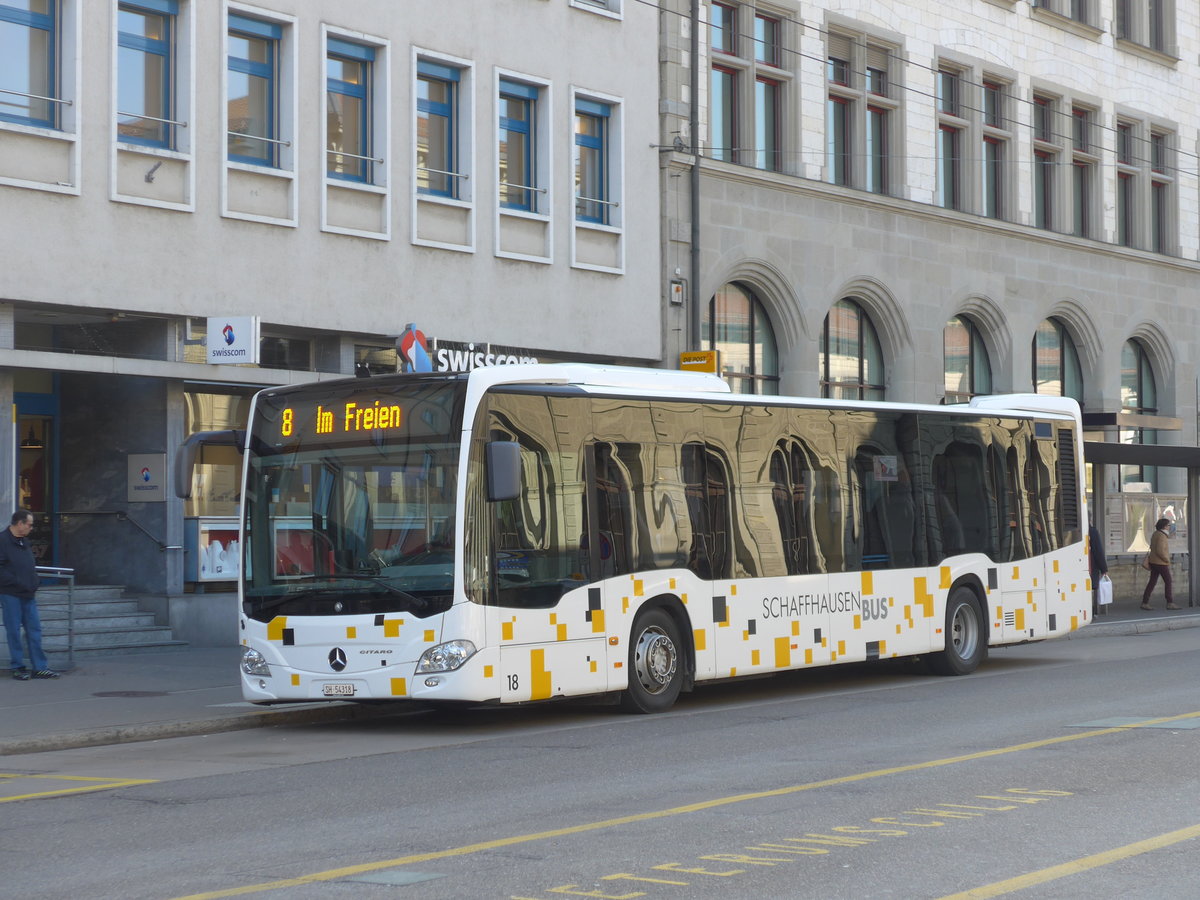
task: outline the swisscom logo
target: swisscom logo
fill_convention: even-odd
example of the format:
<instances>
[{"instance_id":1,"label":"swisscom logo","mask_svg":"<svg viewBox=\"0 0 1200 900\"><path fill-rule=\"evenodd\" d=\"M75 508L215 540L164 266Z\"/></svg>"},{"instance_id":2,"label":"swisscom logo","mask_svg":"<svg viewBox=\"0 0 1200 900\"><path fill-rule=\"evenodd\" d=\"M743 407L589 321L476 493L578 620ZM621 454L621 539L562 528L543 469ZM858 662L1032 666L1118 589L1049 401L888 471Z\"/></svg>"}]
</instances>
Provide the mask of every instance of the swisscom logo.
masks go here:
<instances>
[{"instance_id":1,"label":"swisscom logo","mask_svg":"<svg viewBox=\"0 0 1200 900\"><path fill-rule=\"evenodd\" d=\"M210 358L222 357L225 358L247 358L247 348L235 348L234 345L237 339L235 332L231 324L226 323L221 332L227 348L213 348L210 352Z\"/></svg>"}]
</instances>

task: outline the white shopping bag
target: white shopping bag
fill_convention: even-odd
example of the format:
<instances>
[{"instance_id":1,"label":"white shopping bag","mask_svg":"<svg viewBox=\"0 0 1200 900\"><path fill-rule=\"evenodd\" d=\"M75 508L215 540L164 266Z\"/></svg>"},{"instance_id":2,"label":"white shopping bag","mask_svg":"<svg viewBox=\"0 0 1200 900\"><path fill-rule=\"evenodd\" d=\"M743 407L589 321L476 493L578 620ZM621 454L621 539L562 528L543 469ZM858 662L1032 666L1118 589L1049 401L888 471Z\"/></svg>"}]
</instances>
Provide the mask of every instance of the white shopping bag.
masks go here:
<instances>
[{"instance_id":1,"label":"white shopping bag","mask_svg":"<svg viewBox=\"0 0 1200 900\"><path fill-rule=\"evenodd\" d=\"M1112 589L1112 582L1107 574L1102 574L1097 587L1097 605L1106 605L1111 604L1113 600Z\"/></svg>"}]
</instances>

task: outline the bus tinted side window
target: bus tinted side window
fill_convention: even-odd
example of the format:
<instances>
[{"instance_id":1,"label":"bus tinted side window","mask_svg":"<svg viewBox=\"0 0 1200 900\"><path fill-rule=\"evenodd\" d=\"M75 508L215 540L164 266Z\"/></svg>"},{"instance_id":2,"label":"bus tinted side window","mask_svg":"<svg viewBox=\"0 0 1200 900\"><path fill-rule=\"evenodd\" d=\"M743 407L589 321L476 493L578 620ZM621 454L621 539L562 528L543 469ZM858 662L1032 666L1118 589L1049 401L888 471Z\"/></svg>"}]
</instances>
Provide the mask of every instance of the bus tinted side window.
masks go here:
<instances>
[{"instance_id":1,"label":"bus tinted side window","mask_svg":"<svg viewBox=\"0 0 1200 900\"><path fill-rule=\"evenodd\" d=\"M587 568L581 447L590 422L586 401L576 398L550 397L514 393L493 395L488 415L488 440L516 441L520 445L522 466L522 497L492 504L486 518L491 524L493 557L491 564L495 592L490 602L517 607L552 607L564 592L582 584Z\"/></svg>"},{"instance_id":2,"label":"bus tinted side window","mask_svg":"<svg viewBox=\"0 0 1200 900\"><path fill-rule=\"evenodd\" d=\"M908 414L859 411L847 411L842 419L854 494L853 516L847 544L847 568L868 570L912 567L925 564L927 554L924 539L923 511L920 507L922 479L913 455L918 439L916 416Z\"/></svg>"}]
</instances>

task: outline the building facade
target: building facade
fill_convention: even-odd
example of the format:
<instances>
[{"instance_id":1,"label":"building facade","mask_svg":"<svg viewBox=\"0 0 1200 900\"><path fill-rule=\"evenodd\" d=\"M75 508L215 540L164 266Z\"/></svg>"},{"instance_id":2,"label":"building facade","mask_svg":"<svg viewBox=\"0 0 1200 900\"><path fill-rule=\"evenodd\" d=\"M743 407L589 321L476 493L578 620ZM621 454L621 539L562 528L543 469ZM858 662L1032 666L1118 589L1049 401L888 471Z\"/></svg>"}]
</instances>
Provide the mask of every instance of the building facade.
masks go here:
<instances>
[{"instance_id":1,"label":"building facade","mask_svg":"<svg viewBox=\"0 0 1200 900\"><path fill-rule=\"evenodd\" d=\"M687 285L687 302L667 307L666 334L680 346L720 350L727 377L746 391L923 402L957 402L981 392L1034 392L1069 395L1082 403L1090 440L1196 445L1197 331L1200 302L1200 121L1196 93L1200 25L1194 5L1138 0L972 0L961 3L791 2L784 0L667 1L662 18L664 277ZM1114 503L1138 493L1184 493L1183 469L1110 465L1098 485Z\"/></svg>"},{"instance_id":2,"label":"building facade","mask_svg":"<svg viewBox=\"0 0 1200 900\"><path fill-rule=\"evenodd\" d=\"M547 0L497 3L153 0L0 0L0 390L14 417L0 450L0 506L28 505L37 515L36 547L41 563L73 567L80 582L118 585L179 601L160 610L190 638L182 595L229 570L202 556L227 540L239 490L231 466L213 465L194 499L184 504L165 483L174 451L190 433L243 423L249 394L261 386L351 375L357 368L396 369L396 341L410 323L444 350L442 364L463 366L518 357L658 364L663 357L657 107L657 15L630 0ZM256 329L257 364L212 364L206 354L232 319Z\"/></svg>"}]
</instances>

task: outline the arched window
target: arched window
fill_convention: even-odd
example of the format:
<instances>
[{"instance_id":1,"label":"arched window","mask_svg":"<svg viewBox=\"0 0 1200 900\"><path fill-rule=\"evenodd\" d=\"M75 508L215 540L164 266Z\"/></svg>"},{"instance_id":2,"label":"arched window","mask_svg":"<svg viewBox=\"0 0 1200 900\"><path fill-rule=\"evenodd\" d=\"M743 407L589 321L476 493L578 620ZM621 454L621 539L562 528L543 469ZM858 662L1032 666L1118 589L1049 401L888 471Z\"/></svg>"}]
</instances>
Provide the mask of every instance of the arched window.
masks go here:
<instances>
[{"instance_id":1,"label":"arched window","mask_svg":"<svg viewBox=\"0 0 1200 900\"><path fill-rule=\"evenodd\" d=\"M1148 353L1140 341L1132 338L1123 345L1122 356L1121 402L1123 411L1156 416L1158 412L1157 388ZM1133 483L1148 483L1152 491L1157 491L1157 468L1150 466L1122 465L1121 470L1121 485ZM1117 439L1123 443L1140 444L1157 444L1157 433L1156 429L1134 428L1121 428Z\"/></svg>"},{"instance_id":2,"label":"arched window","mask_svg":"<svg viewBox=\"0 0 1200 900\"><path fill-rule=\"evenodd\" d=\"M1038 327L1033 340L1032 355L1032 379L1035 392L1042 395L1067 396L1083 403L1083 378L1077 350L1073 341L1062 322L1056 318L1045 319Z\"/></svg>"},{"instance_id":3,"label":"arched window","mask_svg":"<svg viewBox=\"0 0 1200 900\"><path fill-rule=\"evenodd\" d=\"M854 300L846 298L835 304L827 315L822 329L819 360L821 396L836 399L861 399L884 400L884 369L882 352L876 331L866 311Z\"/></svg>"},{"instance_id":4,"label":"arched window","mask_svg":"<svg viewBox=\"0 0 1200 900\"><path fill-rule=\"evenodd\" d=\"M763 305L751 291L740 284L730 283L719 289L708 305L702 325L702 335L708 349L720 351L722 374L736 393L776 395L779 391L778 353L772 325Z\"/></svg>"},{"instance_id":5,"label":"arched window","mask_svg":"<svg viewBox=\"0 0 1200 900\"><path fill-rule=\"evenodd\" d=\"M955 316L948 321L943 331L945 403L967 402L971 397L992 392L992 376L989 356L980 331L972 319L962 316Z\"/></svg>"}]
</instances>

